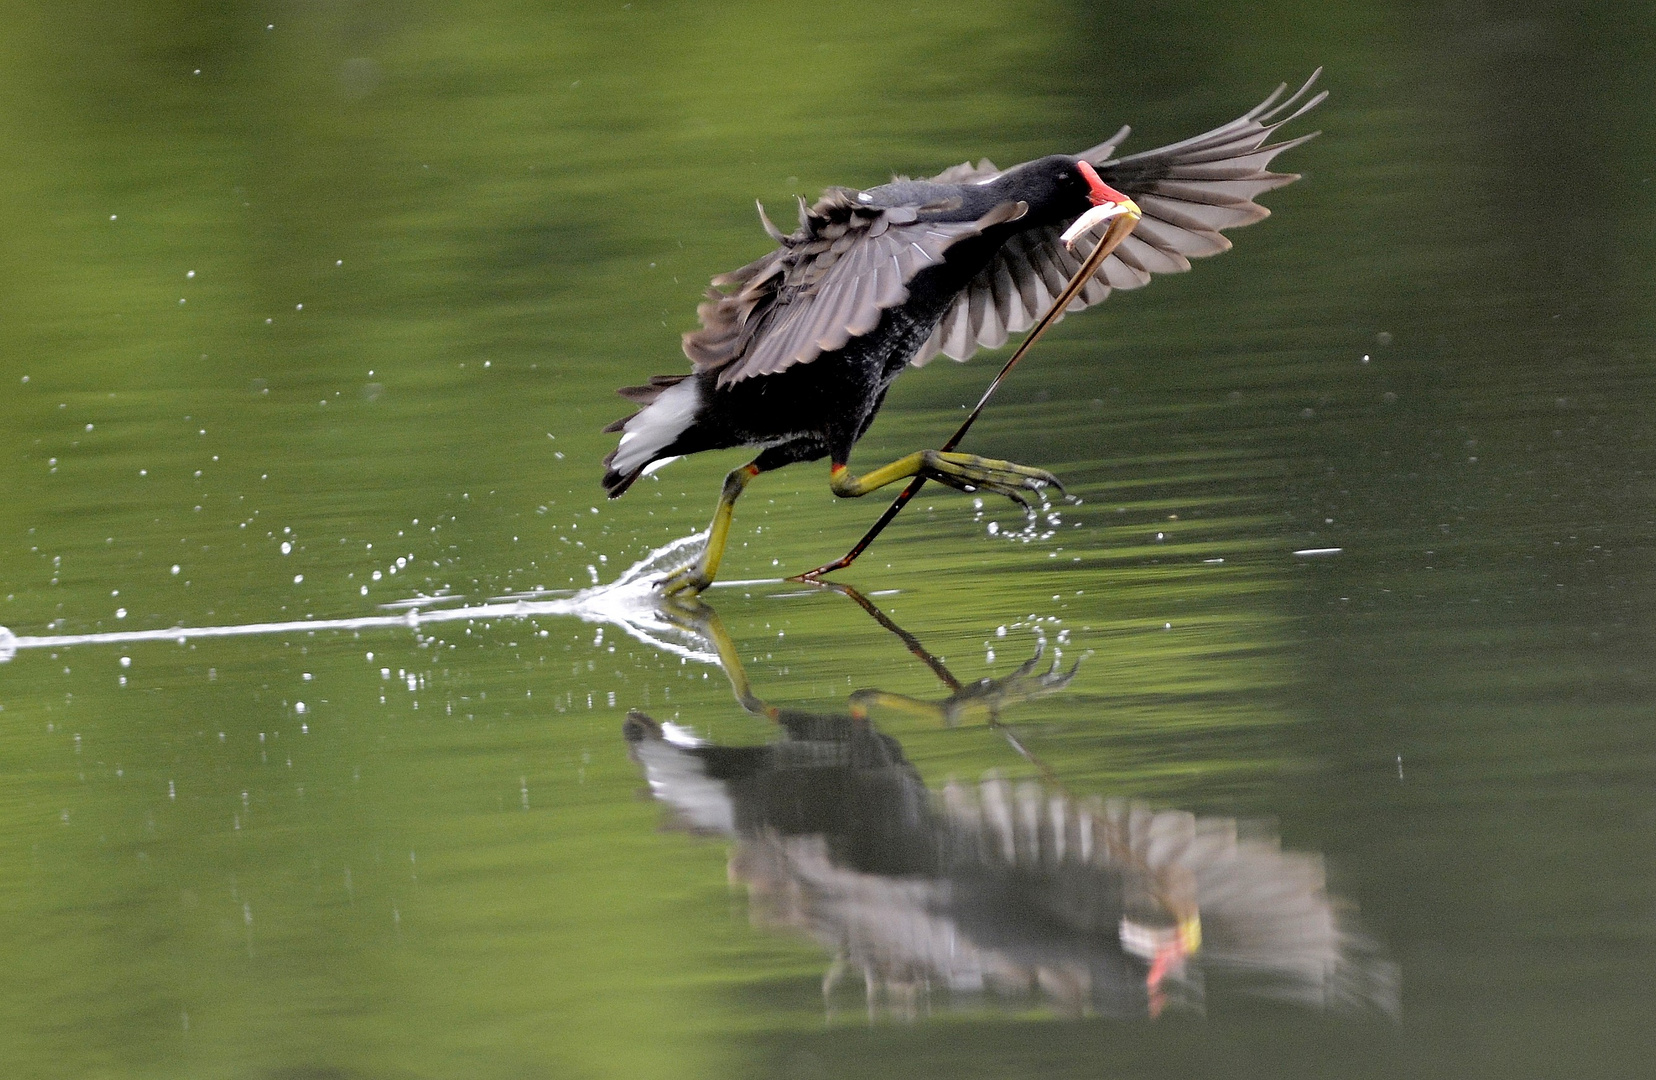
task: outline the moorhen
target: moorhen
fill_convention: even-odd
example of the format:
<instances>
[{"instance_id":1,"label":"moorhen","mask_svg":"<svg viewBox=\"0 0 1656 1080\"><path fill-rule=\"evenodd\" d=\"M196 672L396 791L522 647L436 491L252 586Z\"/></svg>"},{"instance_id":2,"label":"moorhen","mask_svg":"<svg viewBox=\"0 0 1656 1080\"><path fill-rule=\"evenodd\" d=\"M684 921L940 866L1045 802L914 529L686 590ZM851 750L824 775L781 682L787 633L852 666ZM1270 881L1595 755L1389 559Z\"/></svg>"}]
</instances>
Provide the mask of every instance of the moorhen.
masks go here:
<instances>
[{"instance_id":1,"label":"moorhen","mask_svg":"<svg viewBox=\"0 0 1656 1080\"><path fill-rule=\"evenodd\" d=\"M923 450L857 477L847 467L852 448L874 419L891 383L908 364L922 365L941 352L960 362L1034 325L1082 264L1068 242L1108 218L1130 213L1137 226L1125 237L1111 224L1117 246L1066 310L1098 304L1115 288L1139 288L1154 274L1188 270L1190 258L1217 254L1231 245L1220 231L1269 216L1253 198L1299 177L1268 171L1273 157L1317 134L1268 144L1275 130L1321 103L1327 92L1306 97L1321 70L1284 101L1285 84L1242 117L1192 139L1126 157L1113 157L1130 128L1079 154L1048 156L1001 171L986 159L954 166L927 180L901 178L866 190L832 187L812 206L799 199L799 229L785 235L759 207L760 220L778 248L739 270L716 277L697 313L703 326L682 339L693 370L617 391L643 408L604 429L622 432L619 446L606 457L603 484L610 498L620 497L638 477L686 454L745 445L761 448L757 458L728 474L700 557L662 579L667 594L698 592L710 585L721 561L736 499L754 476L796 462L829 458L831 490L840 497L859 497L900 479L920 476L963 490L990 490L1022 503L1058 480L1045 470L963 453Z\"/></svg>"}]
</instances>

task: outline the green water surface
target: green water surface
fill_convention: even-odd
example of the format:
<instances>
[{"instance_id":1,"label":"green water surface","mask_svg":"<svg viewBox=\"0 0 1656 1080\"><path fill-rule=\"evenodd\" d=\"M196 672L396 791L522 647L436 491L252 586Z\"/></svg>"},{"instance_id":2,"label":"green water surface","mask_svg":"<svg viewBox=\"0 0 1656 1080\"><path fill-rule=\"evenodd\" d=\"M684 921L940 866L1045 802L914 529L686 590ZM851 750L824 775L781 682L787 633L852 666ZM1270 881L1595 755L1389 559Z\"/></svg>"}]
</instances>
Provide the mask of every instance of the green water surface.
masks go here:
<instances>
[{"instance_id":1,"label":"green water surface","mask_svg":"<svg viewBox=\"0 0 1656 1080\"><path fill-rule=\"evenodd\" d=\"M1061 1017L1037 997L899 1012L826 1007L820 985L832 958L812 939L754 923L726 841L669 829L620 733L634 707L726 744L764 744L774 731L736 705L720 667L574 615L21 650L0 668L0 1074L10 1077L1639 1077L1656 1061L1656 509L1656 121L1650 8L1535 4L391 4L6 4L0 72L0 623L23 637L346 618L608 582L655 548L702 528L735 452L676 463L610 504L597 485L618 385L685 368L678 345L707 279L766 251L751 200L785 218L794 193L1086 147L1131 121L1138 150L1206 130L1322 63L1331 99L1300 127L1326 133L1280 161L1306 179L1266 198L1276 216L1232 235L1237 250L1064 322L997 397L965 448L1054 469L1082 499L1046 537L1010 539L1011 508L930 487L846 579L965 680L1008 675L1042 639L1081 669L1069 687L1004 716L1040 768L988 724L877 716L929 787L988 773L1275 826L1286 848L1324 857L1332 893L1399 977L1396 1012L1323 1010L1230 992L1157 1018ZM763 582L709 592L761 697L836 710L859 688L937 699L936 676L847 597ZM819 464L762 478L741 501L724 577L772 580L838 555L885 504L834 500ZM870 466L942 440L990 376L999 353L904 376L852 464Z\"/></svg>"}]
</instances>

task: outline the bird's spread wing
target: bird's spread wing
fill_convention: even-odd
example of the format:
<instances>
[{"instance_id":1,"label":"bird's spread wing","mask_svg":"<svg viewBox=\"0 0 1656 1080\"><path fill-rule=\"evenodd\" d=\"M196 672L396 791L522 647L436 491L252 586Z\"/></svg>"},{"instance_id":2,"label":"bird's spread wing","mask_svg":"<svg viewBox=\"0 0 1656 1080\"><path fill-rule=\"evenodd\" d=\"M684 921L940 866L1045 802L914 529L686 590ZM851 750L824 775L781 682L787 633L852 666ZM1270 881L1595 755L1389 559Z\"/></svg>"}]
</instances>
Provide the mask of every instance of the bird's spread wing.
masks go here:
<instances>
[{"instance_id":1,"label":"bird's spread wing","mask_svg":"<svg viewBox=\"0 0 1656 1080\"><path fill-rule=\"evenodd\" d=\"M1093 163L1103 181L1135 199L1144 216L1066 310L1074 312L1104 300L1113 288L1132 289L1147 284L1152 274L1188 271L1190 258L1214 255L1231 247L1221 230L1260 221L1270 213L1252 199L1298 178L1297 174L1271 173L1268 165L1276 155L1313 137L1315 133L1270 144L1274 131L1318 105L1327 94L1306 97L1320 69L1294 94L1283 101L1284 85L1248 114L1209 132L1169 146L1122 158L1112 156L1129 129L1077 156ZM921 366L940 352L962 362L980 347L1000 347L1011 333L1027 330L1038 320L1077 269L1089 245L1078 244L1078 254L1071 254L1059 239L1067 223L1017 233L957 299L912 362ZM999 173L986 159L977 166L958 165L939 177L958 183L990 180Z\"/></svg>"},{"instance_id":2,"label":"bird's spread wing","mask_svg":"<svg viewBox=\"0 0 1656 1080\"><path fill-rule=\"evenodd\" d=\"M965 222L929 222L921 220L917 208L865 206L851 190L833 188L811 208L801 203L801 227L787 236L761 215L767 230L781 244L777 250L736 271L714 278L706 301L697 309L703 328L684 334L684 350L698 372L717 371L721 388L748 377L771 374L838 349L877 327L882 311L901 305L908 298L908 284L919 271L941 260L949 247L998 224L1015 219L1028 209L1021 203L1002 203L977 220Z\"/></svg>"},{"instance_id":3,"label":"bird's spread wing","mask_svg":"<svg viewBox=\"0 0 1656 1080\"><path fill-rule=\"evenodd\" d=\"M957 184L980 183L993 179L1002 173L988 158L983 158L975 165L968 161L948 168L934 177L929 178L930 182L941 184Z\"/></svg>"}]
</instances>

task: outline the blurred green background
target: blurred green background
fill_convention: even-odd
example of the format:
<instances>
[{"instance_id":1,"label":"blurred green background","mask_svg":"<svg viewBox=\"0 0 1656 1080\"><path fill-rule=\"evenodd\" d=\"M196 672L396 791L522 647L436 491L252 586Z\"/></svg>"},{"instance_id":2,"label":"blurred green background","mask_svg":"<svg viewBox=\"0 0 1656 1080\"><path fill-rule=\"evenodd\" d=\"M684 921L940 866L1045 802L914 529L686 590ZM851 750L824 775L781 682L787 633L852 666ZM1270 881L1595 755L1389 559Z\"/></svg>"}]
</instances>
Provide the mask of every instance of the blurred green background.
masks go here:
<instances>
[{"instance_id":1,"label":"blurred green background","mask_svg":"<svg viewBox=\"0 0 1656 1080\"><path fill-rule=\"evenodd\" d=\"M1322 64L1331 100L1297 127L1326 134L1279 161L1307 179L1267 198L1277 217L1233 235L1236 251L1064 322L999 396L966 447L1055 469L1082 497L1054 538L1019 544L985 528L1011 510L931 488L848 576L967 679L1011 671L1042 629L1083 667L1071 690L1008 717L1073 790L1277 822L1289 847L1325 853L1336 887L1403 970L1402 1019L1364 1022L1235 999L1156 1024L969 1011L918 1024L824 1022L817 947L750 926L720 844L665 831L619 736L629 706L736 743L771 735L736 709L721 673L575 619L484 621L419 640L399 630L25 651L0 668L0 1054L14 1077L1644 1076L1656 1051L1656 803L1652 678L1656 192L1656 21L1649 6L1528 4L758 5L285 3L5 4L0 77L0 623L22 636L353 616L420 595L467 599L589 585L704 524L731 453L678 463L609 504L596 483L619 385L684 367L677 345L707 279L767 250L751 200L786 218L792 196L990 157L1002 164L1090 145L1130 121L1133 151L1205 131ZM858 686L940 697L931 675L849 602L760 584L712 592L766 698L831 707ZM885 504L833 500L822 468L767 475L741 502L727 578L771 578L838 555ZM943 439L992 372L992 357L906 375L852 464L874 464ZM1028 769L993 731L888 723L928 782Z\"/></svg>"}]
</instances>

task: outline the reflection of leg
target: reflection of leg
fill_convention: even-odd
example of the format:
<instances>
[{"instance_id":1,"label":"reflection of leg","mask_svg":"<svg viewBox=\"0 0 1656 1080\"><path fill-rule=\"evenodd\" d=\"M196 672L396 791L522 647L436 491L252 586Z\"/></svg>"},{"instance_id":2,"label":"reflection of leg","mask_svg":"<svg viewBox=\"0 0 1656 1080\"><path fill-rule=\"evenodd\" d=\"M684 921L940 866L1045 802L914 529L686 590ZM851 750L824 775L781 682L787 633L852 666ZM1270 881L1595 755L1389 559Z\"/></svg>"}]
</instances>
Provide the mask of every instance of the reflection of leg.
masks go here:
<instances>
[{"instance_id":1,"label":"reflection of leg","mask_svg":"<svg viewBox=\"0 0 1656 1080\"><path fill-rule=\"evenodd\" d=\"M714 579L723 556L733 515L734 504L748 482L762 471L757 461L731 471L726 477L718 504L709 528L707 541L698 560L670 573L661 583L660 587L666 595L695 594L708 587Z\"/></svg>"},{"instance_id":2,"label":"reflection of leg","mask_svg":"<svg viewBox=\"0 0 1656 1080\"><path fill-rule=\"evenodd\" d=\"M847 967L846 956L843 945L837 952L828 970L824 975L822 986L822 992L825 999L830 998L841 980Z\"/></svg>"},{"instance_id":3,"label":"reflection of leg","mask_svg":"<svg viewBox=\"0 0 1656 1080\"><path fill-rule=\"evenodd\" d=\"M872 711L876 709L942 723L948 720L943 705L895 693L873 689L856 690L849 698L848 707L854 719L867 722Z\"/></svg>"},{"instance_id":4,"label":"reflection of leg","mask_svg":"<svg viewBox=\"0 0 1656 1080\"><path fill-rule=\"evenodd\" d=\"M988 490L1012 499L1029 512L1034 512L1026 493L1040 493L1048 486L1063 490L1062 485L1052 473L1006 461L950 451L922 450L860 476L853 476L842 461L831 465L830 486L839 497L859 497L896 481L916 476L922 476L962 491Z\"/></svg>"},{"instance_id":5,"label":"reflection of leg","mask_svg":"<svg viewBox=\"0 0 1656 1080\"><path fill-rule=\"evenodd\" d=\"M1045 651L1044 643L1038 643L1034 655L1011 674L997 678L985 678L967 686L958 686L949 697L938 703L875 689L859 690L850 695L850 706L854 716L865 720L873 709L878 708L940 722L950 727L979 722L996 726L1003 710L1010 706L1040 699L1068 687L1078 670L1079 660L1066 672L1055 663L1045 673L1038 670Z\"/></svg>"},{"instance_id":6,"label":"reflection of leg","mask_svg":"<svg viewBox=\"0 0 1656 1080\"><path fill-rule=\"evenodd\" d=\"M779 712L754 694L736 646L715 610L698 599L686 598L660 608L661 614L673 623L696 634L713 647L718 656L720 666L727 676L737 700L750 713L776 722Z\"/></svg>"}]
</instances>

